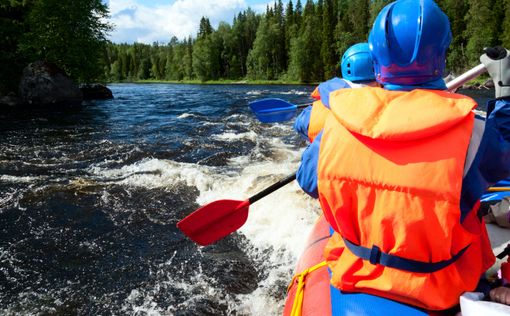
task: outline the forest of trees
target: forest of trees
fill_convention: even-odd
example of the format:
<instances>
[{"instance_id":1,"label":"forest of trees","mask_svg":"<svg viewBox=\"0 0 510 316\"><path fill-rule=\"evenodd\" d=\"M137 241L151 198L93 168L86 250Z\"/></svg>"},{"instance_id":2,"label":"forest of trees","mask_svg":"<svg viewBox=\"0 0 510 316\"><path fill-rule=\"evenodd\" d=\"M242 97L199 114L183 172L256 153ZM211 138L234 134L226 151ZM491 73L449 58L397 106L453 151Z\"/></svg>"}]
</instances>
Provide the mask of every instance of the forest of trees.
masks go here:
<instances>
[{"instance_id":1,"label":"forest of trees","mask_svg":"<svg viewBox=\"0 0 510 316\"><path fill-rule=\"evenodd\" d=\"M18 84L22 70L28 63L38 60L44 60L55 64L63 69L74 79L80 82L90 82L98 80L104 80L104 54L107 42L106 37L107 33L112 27L103 21L108 17L108 7L100 0L63 1L59 0L0 0L0 37L2 41L0 47L0 93L17 91Z\"/></svg>"},{"instance_id":2,"label":"forest of trees","mask_svg":"<svg viewBox=\"0 0 510 316\"><path fill-rule=\"evenodd\" d=\"M168 43L140 44L108 44L105 55L105 77L110 81L132 81L152 79L161 80L243 80L278 80L300 82L319 82L338 74L339 58L350 45L360 42L366 42L374 19L382 8L392 1L384 0L307 0L303 5L300 0L294 3L290 0L285 6L281 0L277 0L264 14L257 14L249 9L236 15L232 24L222 23L214 30L206 16L201 19L198 35L181 40L174 37ZM510 0L439 0L436 1L449 17L453 35L453 40L448 53L447 63L448 71L459 73L477 64L483 48L500 44L510 48L510 32L503 32L510 24Z\"/></svg>"},{"instance_id":3,"label":"forest of trees","mask_svg":"<svg viewBox=\"0 0 510 316\"><path fill-rule=\"evenodd\" d=\"M367 41L368 33L377 14L390 0L305 0L290 0L284 4L282 0L276 0L261 15L250 9L238 13L231 24L223 22L214 29L206 16L201 19L198 33L183 39L169 38L169 43L140 44L115 44L107 42L106 37L112 26L105 22L108 16L108 9L102 0L61 1L57 0L9 0L0 2L0 36L3 40L0 50L0 92L16 91L21 71L28 63L40 59L55 63L66 71L77 82L110 81L169 80L174 81L207 80L277 80L289 82L319 82L338 74L338 63L341 55L352 44ZM504 32L510 25L510 0L437 0L450 19L453 36L453 41L448 54L447 66L449 71L457 73L476 65L483 48L499 44L510 48L510 32Z\"/></svg>"}]
</instances>

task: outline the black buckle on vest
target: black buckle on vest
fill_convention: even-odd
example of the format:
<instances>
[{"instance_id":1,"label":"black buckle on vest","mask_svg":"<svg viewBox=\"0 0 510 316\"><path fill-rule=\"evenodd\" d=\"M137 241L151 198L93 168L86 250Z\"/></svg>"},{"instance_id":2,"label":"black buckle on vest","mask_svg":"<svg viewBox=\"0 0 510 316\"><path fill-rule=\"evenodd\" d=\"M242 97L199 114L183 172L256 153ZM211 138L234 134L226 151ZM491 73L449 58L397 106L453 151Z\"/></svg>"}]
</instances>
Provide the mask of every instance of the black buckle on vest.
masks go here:
<instances>
[{"instance_id":1,"label":"black buckle on vest","mask_svg":"<svg viewBox=\"0 0 510 316\"><path fill-rule=\"evenodd\" d=\"M374 265L378 264L380 262L381 252L380 248L379 247L374 245L371 249L370 254L369 262Z\"/></svg>"}]
</instances>

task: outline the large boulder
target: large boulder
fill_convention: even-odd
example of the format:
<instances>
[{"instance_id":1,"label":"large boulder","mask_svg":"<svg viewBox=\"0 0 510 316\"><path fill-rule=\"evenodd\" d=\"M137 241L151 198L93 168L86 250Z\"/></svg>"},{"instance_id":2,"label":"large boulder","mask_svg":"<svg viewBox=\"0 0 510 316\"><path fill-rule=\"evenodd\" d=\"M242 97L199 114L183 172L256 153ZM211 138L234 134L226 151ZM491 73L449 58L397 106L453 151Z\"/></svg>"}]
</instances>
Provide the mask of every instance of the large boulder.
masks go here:
<instances>
[{"instance_id":1,"label":"large boulder","mask_svg":"<svg viewBox=\"0 0 510 316\"><path fill-rule=\"evenodd\" d=\"M109 88L102 84L85 84L80 86L80 90L82 91L84 100L100 100L113 99L113 95L111 90Z\"/></svg>"},{"instance_id":2,"label":"large boulder","mask_svg":"<svg viewBox=\"0 0 510 316\"><path fill-rule=\"evenodd\" d=\"M63 70L52 64L42 61L38 61L28 65L23 71L19 89L20 97L25 104L32 106L43 107L47 106L70 107L81 106L83 99L83 95L77 84L68 77Z\"/></svg>"}]
</instances>

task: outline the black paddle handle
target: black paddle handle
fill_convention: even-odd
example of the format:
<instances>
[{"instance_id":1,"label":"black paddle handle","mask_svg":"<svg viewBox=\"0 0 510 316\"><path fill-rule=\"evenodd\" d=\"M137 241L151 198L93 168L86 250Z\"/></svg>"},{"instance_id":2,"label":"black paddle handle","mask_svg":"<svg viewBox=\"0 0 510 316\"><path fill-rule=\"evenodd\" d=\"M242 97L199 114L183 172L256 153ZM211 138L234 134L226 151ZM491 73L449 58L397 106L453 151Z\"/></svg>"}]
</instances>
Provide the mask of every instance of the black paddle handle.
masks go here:
<instances>
[{"instance_id":1,"label":"black paddle handle","mask_svg":"<svg viewBox=\"0 0 510 316\"><path fill-rule=\"evenodd\" d=\"M248 199L250 203L251 204L277 190L296 179L296 173L293 173L293 174L284 179L281 180L276 183L275 183L258 193L254 195Z\"/></svg>"},{"instance_id":2,"label":"black paddle handle","mask_svg":"<svg viewBox=\"0 0 510 316\"><path fill-rule=\"evenodd\" d=\"M314 104L312 103L306 103L308 104L304 104L296 105L297 109L306 108L306 107L311 106Z\"/></svg>"}]
</instances>

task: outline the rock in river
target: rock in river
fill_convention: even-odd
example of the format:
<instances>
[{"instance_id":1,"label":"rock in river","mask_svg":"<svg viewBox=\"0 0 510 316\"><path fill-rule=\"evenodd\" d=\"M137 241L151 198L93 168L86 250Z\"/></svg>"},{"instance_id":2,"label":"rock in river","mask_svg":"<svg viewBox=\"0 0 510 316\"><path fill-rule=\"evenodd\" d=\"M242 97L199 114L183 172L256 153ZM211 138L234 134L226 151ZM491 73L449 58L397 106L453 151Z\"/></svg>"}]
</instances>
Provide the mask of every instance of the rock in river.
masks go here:
<instances>
[{"instance_id":1,"label":"rock in river","mask_svg":"<svg viewBox=\"0 0 510 316\"><path fill-rule=\"evenodd\" d=\"M50 63L42 61L37 61L28 65L23 71L19 89L20 97L24 103L30 106L44 107L46 106L71 107L80 106L83 100L83 95L77 84L68 77L63 70Z\"/></svg>"}]
</instances>

